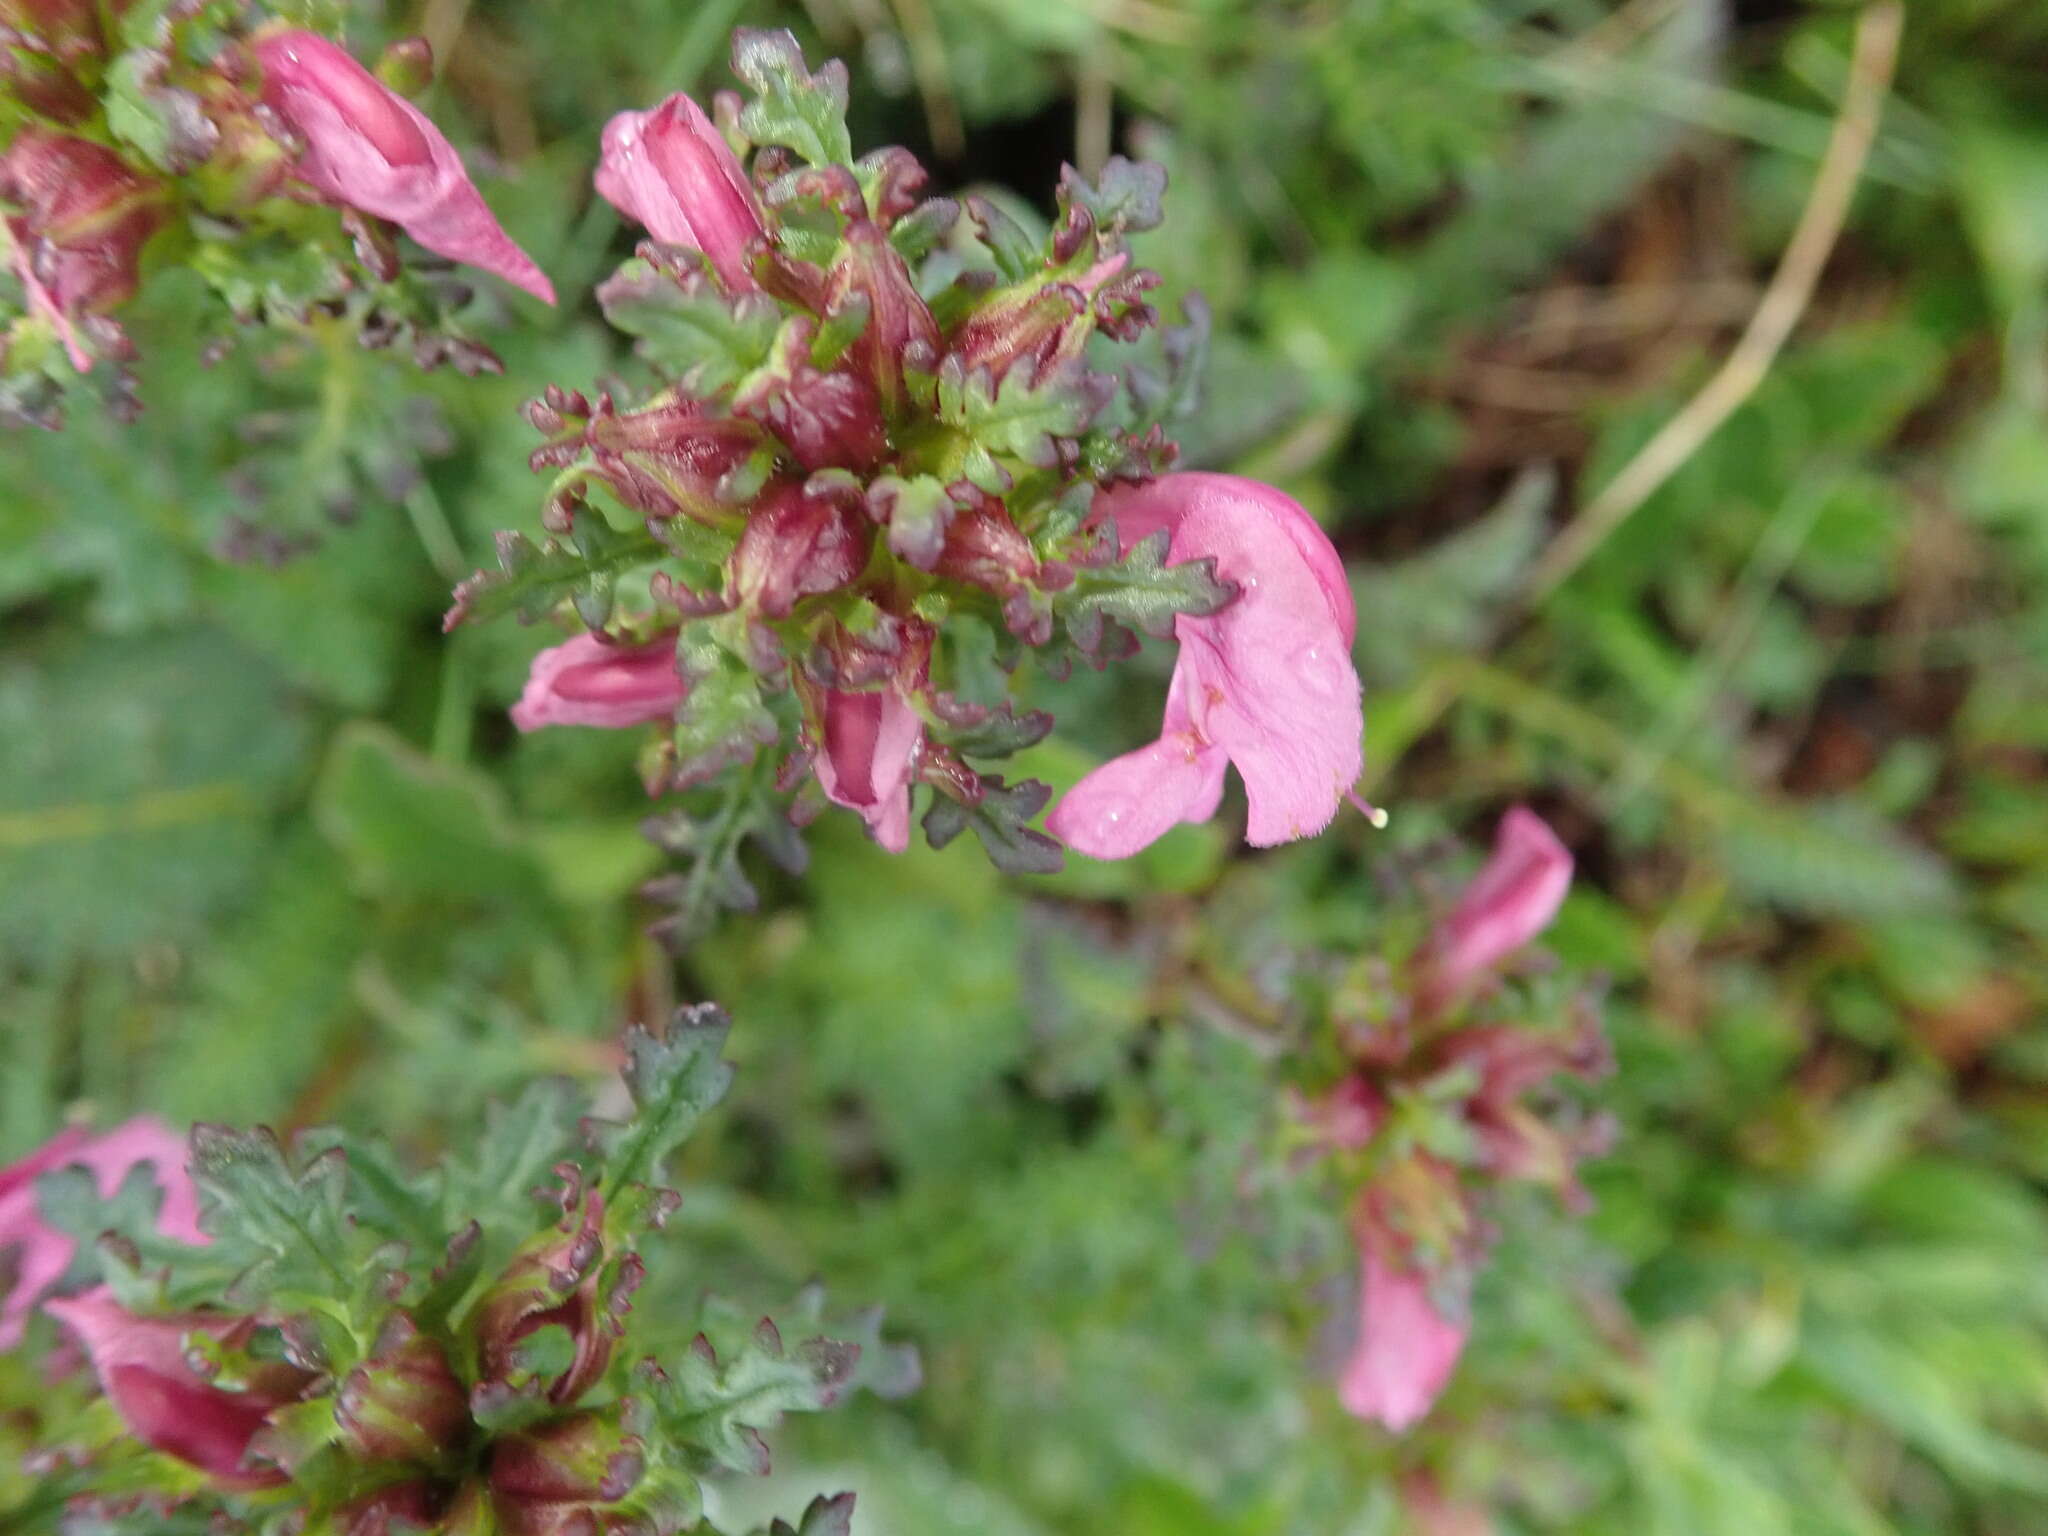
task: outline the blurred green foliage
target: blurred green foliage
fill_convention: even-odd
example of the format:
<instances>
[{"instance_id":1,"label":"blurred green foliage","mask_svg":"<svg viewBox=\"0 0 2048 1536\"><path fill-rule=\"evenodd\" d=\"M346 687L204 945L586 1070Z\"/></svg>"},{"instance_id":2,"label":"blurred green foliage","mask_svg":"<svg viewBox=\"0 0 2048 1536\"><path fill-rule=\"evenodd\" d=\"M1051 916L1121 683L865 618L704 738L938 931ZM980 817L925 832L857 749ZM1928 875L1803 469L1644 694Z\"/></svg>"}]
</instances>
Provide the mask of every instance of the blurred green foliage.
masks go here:
<instances>
[{"instance_id":1,"label":"blurred green foliage","mask_svg":"<svg viewBox=\"0 0 2048 1536\"><path fill-rule=\"evenodd\" d=\"M777 1463L784 1488L858 1488L870 1531L1394 1533L1402 1478L1424 1471L1513 1531L1625 1536L2022 1536L2048 1513L2048 413L2048 17L2031 0L1914 0L1898 80L1848 229L1800 330L1761 389L1567 584L1519 620L1513 598L1542 543L1695 390L1750 311L1805 197L1847 70L1852 11L1834 4L1550 0L618 0L604 8L431 0L381 18L431 35L448 66L429 110L506 167L486 191L570 300L542 328L489 331L504 378L423 376L310 335L201 364L175 277L135 316L146 416L120 428L81 405L63 436L8 438L0 503L0 1153L26 1149L71 1112L364 1125L432 1157L534 1073L602 1074L623 1021L714 995L736 1016L737 1090L684 1154L697 1284L789 1290L822 1273L839 1299L878 1299L926 1355L925 1391L801 1426ZM542 636L509 626L437 633L447 587L537 505L520 400L628 364L586 294L631 242L585 179L607 113L716 83L732 22L790 25L855 66L856 140L936 148L940 176L1042 204L1060 158L1128 147L1171 167L1169 221L1143 252L1177 293L1203 288L1221 332L1191 459L1272 478L1326 517L1356 576L1374 793L1395 815L1281 854L1229 860L1221 833L1190 828L1134 864L1010 882L964 850L888 859L831 819L801 882L760 870L765 902L670 964L645 936L631 741L571 730L515 740L502 714ZM1241 1211L1232 1160L1274 1109L1257 1046L1185 1001L1189 973L1310 947L1377 948L1385 868L1525 798L1579 851L1582 879L1552 939L1565 964L1611 975L1618 1147L1588 1172L1598 1208L1584 1227L1511 1205L1467 1360L1438 1413L1402 1441L1347 1419L1300 1343L1335 1298L1334 1211ZM1065 783L1157 708L1157 678L1078 679L1039 775Z\"/></svg>"}]
</instances>

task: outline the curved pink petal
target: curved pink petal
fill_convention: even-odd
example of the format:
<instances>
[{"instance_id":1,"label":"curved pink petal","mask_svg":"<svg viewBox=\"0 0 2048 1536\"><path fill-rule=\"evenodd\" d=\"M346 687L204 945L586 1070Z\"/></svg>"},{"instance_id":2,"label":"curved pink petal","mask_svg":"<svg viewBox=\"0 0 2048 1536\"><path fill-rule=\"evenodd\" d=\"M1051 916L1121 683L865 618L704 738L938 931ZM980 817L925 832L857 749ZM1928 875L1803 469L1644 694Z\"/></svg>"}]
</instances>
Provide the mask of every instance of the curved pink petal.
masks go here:
<instances>
[{"instance_id":1,"label":"curved pink petal","mask_svg":"<svg viewBox=\"0 0 2048 1536\"><path fill-rule=\"evenodd\" d=\"M346 51L316 34L290 29L269 32L253 44L263 72L263 100L305 144L293 173L325 199L395 223L422 246L452 260L489 271L551 305L556 299L551 282L500 226L472 182L456 150L426 115L385 87Z\"/></svg>"},{"instance_id":2,"label":"curved pink petal","mask_svg":"<svg viewBox=\"0 0 2048 1536\"><path fill-rule=\"evenodd\" d=\"M1214 815L1222 797L1228 760L1222 748L1202 742L1191 726L1182 698L1183 675L1177 671L1170 686L1163 732L1157 741L1112 760L1086 775L1064 795L1046 818L1047 831L1067 846L1090 857L1107 860L1134 856L1181 822L1202 822Z\"/></svg>"},{"instance_id":3,"label":"curved pink petal","mask_svg":"<svg viewBox=\"0 0 2048 1536\"><path fill-rule=\"evenodd\" d=\"M1426 1414L1449 1380L1466 1341L1468 1327L1445 1318L1431 1300L1426 1277L1411 1269L1394 1267L1380 1256L1373 1241L1362 1242L1358 1340L1340 1378L1339 1395L1344 1407L1357 1417L1375 1420L1394 1432L1405 1431Z\"/></svg>"},{"instance_id":4,"label":"curved pink petal","mask_svg":"<svg viewBox=\"0 0 2048 1536\"><path fill-rule=\"evenodd\" d=\"M661 640L641 645L614 644L587 632L535 655L526 686L509 715L520 732L561 725L625 728L670 719L688 690L677 671L673 641Z\"/></svg>"},{"instance_id":5,"label":"curved pink petal","mask_svg":"<svg viewBox=\"0 0 2048 1536\"><path fill-rule=\"evenodd\" d=\"M1329 823L1362 770L1363 717L1359 683L1349 655L1356 613L1336 550L1303 508L1275 489L1234 476L1189 472L1106 493L1097 508L1114 517L1124 550L1163 529L1169 533L1168 558L1175 563L1213 556L1218 574L1238 586L1238 597L1216 615L1176 620L1180 652L1172 685L1199 756L1217 748L1245 780L1248 803L1247 841L1263 847L1315 834ZM1153 791L1172 800L1181 793L1160 776ZM1161 830L1182 817L1150 814ZM1159 770L1173 759L1158 755L1145 760ZM1182 729L1169 717L1161 741ZM1100 844L1132 849L1127 838ZM1056 810L1049 826L1071 820Z\"/></svg>"},{"instance_id":6,"label":"curved pink petal","mask_svg":"<svg viewBox=\"0 0 2048 1536\"><path fill-rule=\"evenodd\" d=\"M164 1192L157 1227L167 1237L197 1246L208 1240L197 1224L197 1192L185 1170L185 1140L157 1120L142 1116L96 1138L74 1128L63 1132L28 1157L0 1170L0 1248L16 1249L13 1285L0 1308L0 1350L18 1344L31 1311L70 1268L78 1246L74 1238L45 1224L37 1200L35 1181L44 1173L79 1164L89 1169L102 1196L112 1198L132 1168L140 1164L151 1165Z\"/></svg>"},{"instance_id":7,"label":"curved pink petal","mask_svg":"<svg viewBox=\"0 0 2048 1536\"><path fill-rule=\"evenodd\" d=\"M258 1470L244 1464L251 1441L286 1396L217 1389L193 1371L186 1358L184 1336L195 1331L222 1333L240 1324L239 1319L198 1316L136 1316L119 1305L104 1287L46 1303L46 1310L76 1335L85 1348L104 1391L131 1434L146 1445L200 1468L228 1488L258 1488L283 1482L283 1474L273 1469Z\"/></svg>"},{"instance_id":8,"label":"curved pink petal","mask_svg":"<svg viewBox=\"0 0 2048 1536\"><path fill-rule=\"evenodd\" d=\"M909 842L910 786L922 733L922 721L906 699L892 687L868 692L826 691L822 743L813 767L829 800L860 812L876 842L891 853L905 852Z\"/></svg>"},{"instance_id":9,"label":"curved pink petal","mask_svg":"<svg viewBox=\"0 0 2048 1536\"><path fill-rule=\"evenodd\" d=\"M1522 806L1512 807L1500 823L1490 858L1430 939L1420 961L1421 971L1417 986L1418 1004L1425 1012L1435 1011L1534 939L1552 922L1568 891L1573 873L1573 856L1542 819Z\"/></svg>"},{"instance_id":10,"label":"curved pink petal","mask_svg":"<svg viewBox=\"0 0 2048 1536\"><path fill-rule=\"evenodd\" d=\"M765 234L756 200L738 160L715 125L690 97L679 92L648 111L627 111L615 114L602 133L600 162L594 178L598 193L664 243L702 250L729 289L755 288L748 266L748 245Z\"/></svg>"}]
</instances>

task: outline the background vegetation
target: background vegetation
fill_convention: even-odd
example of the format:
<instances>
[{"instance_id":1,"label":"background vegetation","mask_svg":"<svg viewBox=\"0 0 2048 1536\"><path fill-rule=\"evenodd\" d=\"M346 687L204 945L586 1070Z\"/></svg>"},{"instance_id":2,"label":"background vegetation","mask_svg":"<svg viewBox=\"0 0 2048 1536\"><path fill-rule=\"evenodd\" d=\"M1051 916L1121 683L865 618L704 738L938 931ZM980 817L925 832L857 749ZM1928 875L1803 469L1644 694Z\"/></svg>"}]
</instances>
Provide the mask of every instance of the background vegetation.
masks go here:
<instances>
[{"instance_id":1,"label":"background vegetation","mask_svg":"<svg viewBox=\"0 0 2048 1536\"><path fill-rule=\"evenodd\" d=\"M487 193L568 300L505 317L502 379L414 374L316 334L200 363L184 278L154 281L136 318L146 415L123 427L78 401L66 432L0 441L0 1156L35 1144L69 1111L378 1127L429 1158L471 1132L484 1103L537 1073L601 1076L622 1023L709 995L732 1009L739 1087L691 1144L682 1228L705 1286L790 1290L821 1273L841 1301L878 1300L925 1355L925 1390L790 1427L776 1494L853 1485L875 1533L1391 1532L1419 1475L1491 1509L1501 1531L1627 1536L2019 1536L2048 1517L2048 795L2048 13L2030 0L1915 0L1852 210L1786 345L1728 421L1569 571L1552 540L1700 390L1743 332L1805 211L1854 71L1853 9L1758 0L665 0L428 0L362 16L355 42L423 30L446 65L429 110L498 173ZM763 905L671 962L646 936L631 740L572 730L515 739L503 713L543 635L502 625L438 632L448 587L537 504L520 401L626 363L587 292L632 243L587 181L607 113L717 83L733 23L788 26L854 64L857 142L902 142L1042 213L1060 159L1143 152L1172 169L1168 227L1145 239L1170 293L1206 292L1221 334L1191 461L1271 478L1326 517L1356 579L1373 793L1394 815L1273 856L1236 857L1222 829L1188 830L1136 863L1014 882L964 848L890 859L830 816L801 882L761 870ZM1461 1376L1427 1425L1400 1441L1346 1418L1297 1341L1330 1294L1232 1202L1231 1157L1273 1105L1256 1047L1194 983L1309 946L1376 950L1402 873L1525 799L1575 845L1582 878L1551 941L1567 967L1609 976L1616 1147L1586 1172L1598 1205L1583 1225L1511 1205ZM1124 677L1062 717L1106 752L1156 707L1157 678Z\"/></svg>"}]
</instances>

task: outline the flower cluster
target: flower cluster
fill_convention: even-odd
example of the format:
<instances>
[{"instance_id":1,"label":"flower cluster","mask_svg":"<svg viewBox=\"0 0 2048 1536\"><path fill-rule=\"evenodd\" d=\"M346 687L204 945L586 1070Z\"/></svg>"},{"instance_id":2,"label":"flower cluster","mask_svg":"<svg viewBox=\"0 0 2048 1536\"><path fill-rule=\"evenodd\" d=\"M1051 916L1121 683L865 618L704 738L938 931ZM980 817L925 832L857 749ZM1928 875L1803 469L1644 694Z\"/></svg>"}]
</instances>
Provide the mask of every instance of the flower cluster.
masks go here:
<instances>
[{"instance_id":1,"label":"flower cluster","mask_svg":"<svg viewBox=\"0 0 2048 1536\"><path fill-rule=\"evenodd\" d=\"M596 189L651 237L598 295L661 378L644 400L551 389L529 411L544 440L532 463L550 476L542 542L501 534L499 568L462 586L447 622L514 611L529 621L572 610L582 632L541 654L512 717L519 727L664 725L642 759L651 792L723 785L718 811L659 823L659 836L696 860L691 878L673 883L685 908L711 889L747 890L731 854L749 830L786 847L787 797L814 780L820 799L856 811L882 847L906 847L918 791L934 847L971 828L1004 868L1054 869L1064 846L1104 859L1131 855L1178 822L1213 815L1233 764L1250 793L1249 839L1265 845L1315 833L1329 822L1360 771L1361 705L1349 653L1355 612L1340 561L1309 513L1273 488L1225 475L1176 473L1168 427L1185 406L1203 335L1200 309L1164 339L1170 374L1099 369L1104 346L1135 340L1158 320L1128 241L1160 222L1163 172L1115 158L1093 186L1069 169L1049 234L1036 240L988 199L927 196L925 170L900 147L854 159L845 124L846 72L836 62L812 73L787 33L740 32L732 63L749 96L721 95L713 117L686 96L614 118L604 133ZM1078 659L1100 668L1137 650L1141 631L1181 646L1159 739L1092 774L1035 830L1047 788L1007 782L982 766L1040 740L1052 719L1013 706L1007 677L1028 654L1056 678ZM774 747L787 756L772 774L753 767Z\"/></svg>"},{"instance_id":2,"label":"flower cluster","mask_svg":"<svg viewBox=\"0 0 2048 1536\"><path fill-rule=\"evenodd\" d=\"M625 1080L637 1113L629 1124L577 1123L559 1091L539 1091L511 1110L470 1168L419 1181L398 1172L381 1149L318 1138L289 1151L268 1134L197 1127L188 1150L159 1125L138 1121L96 1140L69 1133L0 1174L0 1240L25 1254L6 1312L12 1345L38 1310L80 1347L121 1429L111 1441L52 1427L53 1477L75 1513L112 1529L149 1529L173 1505L217 1531L317 1528L377 1536L408 1530L462 1536L656 1536L703 1527L699 1478L717 1469L765 1473L768 1453L757 1432L785 1412L823 1408L855 1383L889 1391L915 1385L915 1358L879 1344L873 1315L859 1325L866 1345L817 1337L786 1346L774 1324L712 1307L680 1350L663 1349L664 1319L634 1313L634 1296L651 1278L647 1242L680 1198L653 1180L696 1114L724 1090L722 1014L687 1010L663 1037L637 1030L627 1040ZM521 1203L526 1184L551 1171L557 1188L539 1222ZM850 1498L819 1504L805 1530L844 1532ZM76 1266L78 1233L98 1236L91 1262ZM808 1323L819 1316L816 1294L798 1305Z\"/></svg>"},{"instance_id":3,"label":"flower cluster","mask_svg":"<svg viewBox=\"0 0 2048 1536\"><path fill-rule=\"evenodd\" d=\"M1354 1191L1350 1218L1358 1252L1357 1330L1338 1387L1347 1410L1400 1431L1422 1418L1446 1384L1466 1343L1471 1280L1488 1247L1483 1193L1504 1181L1535 1181L1554 1189L1569 1207L1584 1204L1574 1165L1605 1145L1607 1123L1531 1099L1559 1076L1593 1078L1608 1069L1607 1045L1589 996L1571 996L1565 1022L1540 1027L1515 1016L1518 995L1497 983L1502 967L1550 924L1570 886L1573 858L1541 818L1518 806L1502 819L1492 856L1390 986L1366 984L1339 992L1331 1013L1344 1064L1335 1084L1302 1101L1297 1119L1314 1161L1332 1167Z\"/></svg>"},{"instance_id":4,"label":"flower cluster","mask_svg":"<svg viewBox=\"0 0 2048 1536\"><path fill-rule=\"evenodd\" d=\"M409 338L420 363L494 368L495 357L455 329L452 312L465 300L460 286L403 266L394 233L401 230L432 254L490 272L551 303L550 282L496 223L446 137L386 81L423 86L430 64L423 41L394 46L373 74L328 38L256 16L243 4L136 5L123 0L10 0L0 13L0 209L6 268L19 295L0 315L0 407L52 425L67 366L78 375L133 356L116 312L135 294L146 268L175 261L203 273L238 319L275 319L321 313L345 316L370 345Z\"/></svg>"}]
</instances>

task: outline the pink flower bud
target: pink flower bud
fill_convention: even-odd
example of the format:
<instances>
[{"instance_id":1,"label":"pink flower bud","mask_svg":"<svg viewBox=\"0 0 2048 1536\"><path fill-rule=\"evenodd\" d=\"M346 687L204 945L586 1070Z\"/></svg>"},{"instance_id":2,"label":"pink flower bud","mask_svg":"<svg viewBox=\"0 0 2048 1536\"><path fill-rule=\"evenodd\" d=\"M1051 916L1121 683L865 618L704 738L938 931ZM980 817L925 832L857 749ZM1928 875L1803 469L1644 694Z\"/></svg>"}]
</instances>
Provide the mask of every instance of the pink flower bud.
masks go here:
<instances>
[{"instance_id":1,"label":"pink flower bud","mask_svg":"<svg viewBox=\"0 0 2048 1536\"><path fill-rule=\"evenodd\" d=\"M1167 529L1171 562L1214 556L1217 576L1238 586L1238 597L1213 616L1179 616L1175 627L1180 646L1159 741L1103 765L1082 779L1047 816L1047 829L1077 851L1104 860L1134 855L1179 822L1206 820L1221 802L1226 766L1235 766L1245 783L1249 804L1247 840L1263 847L1315 834L1329 823L1361 769L1363 724L1359 682L1349 656L1356 616L1342 564L1327 538L1306 511L1279 491L1256 482L1218 473L1181 473L1103 495L1097 509L1115 518L1120 545L1126 552L1150 534Z\"/></svg>"},{"instance_id":2,"label":"pink flower bud","mask_svg":"<svg viewBox=\"0 0 2048 1536\"><path fill-rule=\"evenodd\" d=\"M363 1459L439 1463L453 1456L470 1424L468 1395L438 1343L420 1333L402 1313L388 1325L374 1355L348 1374L335 1395L334 1420L351 1452Z\"/></svg>"},{"instance_id":3,"label":"pink flower bud","mask_svg":"<svg viewBox=\"0 0 2048 1536\"><path fill-rule=\"evenodd\" d=\"M477 1365L482 1385L515 1384L523 1371L522 1345L544 1328L559 1327L568 1334L573 1351L569 1366L546 1385L550 1401L562 1407L573 1404L601 1380L610 1363L632 1295L645 1273L637 1254L615 1260L606 1250L603 1235L603 1201L594 1193L568 1209L559 1225L527 1243L498 1276L476 1306L472 1323L478 1343Z\"/></svg>"},{"instance_id":4,"label":"pink flower bud","mask_svg":"<svg viewBox=\"0 0 2048 1536\"><path fill-rule=\"evenodd\" d=\"M766 492L751 514L731 560L731 584L738 601L770 619L786 618L803 597L837 590L859 575L867 564L871 546L861 514L852 507L809 494L793 483L785 483Z\"/></svg>"},{"instance_id":5,"label":"pink flower bud","mask_svg":"<svg viewBox=\"0 0 2048 1536\"><path fill-rule=\"evenodd\" d=\"M19 1247L13 1286L0 1310L0 1349L12 1348L21 1338L29 1313L70 1267L77 1247L73 1237L48 1226L41 1217L34 1184L42 1174L75 1165L89 1169L102 1196L112 1198L133 1167L148 1165L164 1190L157 1225L163 1235L198 1247L208 1240L197 1224L197 1193L185 1169L185 1141L157 1120L139 1117L95 1138L80 1130L66 1130L24 1159L0 1169L0 1249Z\"/></svg>"},{"instance_id":6,"label":"pink flower bud","mask_svg":"<svg viewBox=\"0 0 2048 1536\"><path fill-rule=\"evenodd\" d=\"M1569 888L1574 864L1570 853L1540 817L1520 806L1512 808L1500 823L1491 857L1429 940L1420 958L1416 986L1417 1008L1426 1014L1438 1011L1498 967L1506 959L1541 933L1555 916Z\"/></svg>"},{"instance_id":7,"label":"pink flower bud","mask_svg":"<svg viewBox=\"0 0 2048 1536\"><path fill-rule=\"evenodd\" d=\"M163 188L129 168L113 150L87 140L33 128L21 130L0 160L0 197L23 210L6 222L16 250L15 263L34 306L53 320L81 372L90 366L72 331L72 323L85 314L103 311L129 299L137 287L142 249L168 218Z\"/></svg>"},{"instance_id":8,"label":"pink flower bud","mask_svg":"<svg viewBox=\"0 0 2048 1536\"><path fill-rule=\"evenodd\" d=\"M875 842L890 852L903 853L909 845L910 786L923 736L923 724L917 712L894 686L863 692L823 691L822 739L813 764L820 783L830 801L860 812Z\"/></svg>"},{"instance_id":9,"label":"pink flower bud","mask_svg":"<svg viewBox=\"0 0 2048 1536\"><path fill-rule=\"evenodd\" d=\"M1425 1415L1447 1383L1464 1346L1469 1325L1446 1318L1432 1299L1428 1277L1410 1266L1387 1259L1372 1236L1361 1235L1358 1338L1340 1377L1339 1397L1346 1410L1361 1418L1375 1420L1396 1433L1406 1430Z\"/></svg>"},{"instance_id":10,"label":"pink flower bud","mask_svg":"<svg viewBox=\"0 0 2048 1536\"><path fill-rule=\"evenodd\" d=\"M498 224L470 179L456 150L422 112L384 86L345 50L312 33L288 29L266 32L252 46L263 73L263 100L305 145L293 168L295 176L325 200L395 223L422 246L450 259L489 271L550 304L556 299L549 280Z\"/></svg>"},{"instance_id":11,"label":"pink flower bud","mask_svg":"<svg viewBox=\"0 0 2048 1536\"><path fill-rule=\"evenodd\" d=\"M616 729L670 719L688 690L676 669L673 640L662 639L639 645L617 644L595 634L583 634L540 652L533 660L526 688L510 712L513 723L522 733L557 725L581 725Z\"/></svg>"},{"instance_id":12,"label":"pink flower bud","mask_svg":"<svg viewBox=\"0 0 2048 1536\"><path fill-rule=\"evenodd\" d=\"M1113 294L1128 301L1157 284L1156 273L1129 270L1129 253L1117 252L1066 282L1038 276L990 295L954 332L948 352L970 371L984 367L1000 379L1013 366L1025 366L1033 379L1044 379L1061 364L1079 358L1096 326L1098 301Z\"/></svg>"},{"instance_id":13,"label":"pink flower bud","mask_svg":"<svg viewBox=\"0 0 2048 1536\"><path fill-rule=\"evenodd\" d=\"M641 1480L646 1466L643 1442L623 1428L617 1411L578 1413L501 1438L492 1448L489 1477L494 1498L520 1528L537 1519L542 1530L554 1529L537 1506L609 1504L625 1498Z\"/></svg>"},{"instance_id":14,"label":"pink flower bud","mask_svg":"<svg viewBox=\"0 0 2048 1536\"><path fill-rule=\"evenodd\" d=\"M748 265L749 246L766 235L755 196L737 159L719 131L692 99L678 92L651 110L619 112L604 128L596 190L624 214L644 226L661 243L701 250L730 291L756 287Z\"/></svg>"},{"instance_id":15,"label":"pink flower bud","mask_svg":"<svg viewBox=\"0 0 2048 1536\"><path fill-rule=\"evenodd\" d=\"M313 1377L290 1366L267 1367L246 1390L229 1390L209 1384L188 1362L184 1339L195 1332L230 1340L249 1329L249 1320L198 1314L142 1317L129 1313L104 1288L46 1303L46 1310L76 1335L86 1350L105 1393L130 1433L140 1442L202 1470L223 1488L248 1489L273 1486L286 1480L278 1469L248 1464L249 1445L274 1410L294 1401Z\"/></svg>"},{"instance_id":16,"label":"pink flower bud","mask_svg":"<svg viewBox=\"0 0 2048 1536\"><path fill-rule=\"evenodd\" d=\"M905 363L935 372L941 340L938 326L904 262L882 230L871 221L861 217L847 225L842 252L829 275L826 291L826 309L835 311L855 295L866 298L869 310L868 321L848 352L852 366L873 383L885 410L894 413L903 402Z\"/></svg>"}]
</instances>

